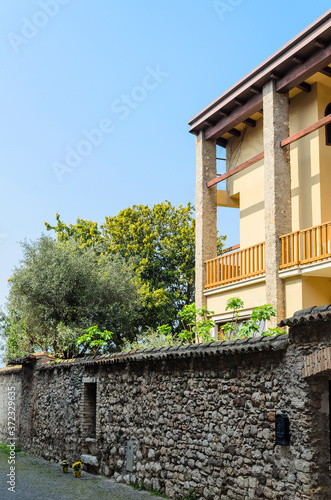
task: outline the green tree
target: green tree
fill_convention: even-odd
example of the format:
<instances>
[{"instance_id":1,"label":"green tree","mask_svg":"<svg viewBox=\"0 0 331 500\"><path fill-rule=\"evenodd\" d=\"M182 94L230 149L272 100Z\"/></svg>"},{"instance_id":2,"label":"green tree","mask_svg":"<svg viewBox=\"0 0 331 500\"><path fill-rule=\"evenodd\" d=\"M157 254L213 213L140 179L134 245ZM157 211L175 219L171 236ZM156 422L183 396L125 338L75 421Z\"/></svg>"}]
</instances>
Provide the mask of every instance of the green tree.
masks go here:
<instances>
[{"instance_id":1,"label":"green tree","mask_svg":"<svg viewBox=\"0 0 331 500\"><path fill-rule=\"evenodd\" d=\"M56 217L56 226L51 226L49 223L45 222L46 229L49 231L54 230L56 233L58 242L62 243L70 241L75 241L80 248L92 248L97 246L103 241L102 234L96 222L86 220L78 218L75 225L71 224L68 226L60 220L60 216L57 212Z\"/></svg>"},{"instance_id":2,"label":"green tree","mask_svg":"<svg viewBox=\"0 0 331 500\"><path fill-rule=\"evenodd\" d=\"M73 241L58 243L50 237L43 236L34 242L22 244L23 250L23 260L10 279L10 291L6 314L2 315L2 332L7 341L6 359L27 352L43 349L61 357L70 357L77 354L76 338L81 335L83 330L96 324L103 330L111 330L114 334L107 348L116 349L121 347L124 337L131 337L134 325L141 305L135 273L130 265L119 255L106 256L82 249Z\"/></svg>"},{"instance_id":3,"label":"green tree","mask_svg":"<svg viewBox=\"0 0 331 500\"><path fill-rule=\"evenodd\" d=\"M105 223L102 227L108 246L109 253L118 253L124 257L132 259L138 276L141 281L145 307L141 321L142 327L149 326L156 327L164 323L169 323L175 324L178 312L184 305L192 301L194 296L194 282L195 222L193 216L193 207L189 204L185 207L174 207L168 201L150 207L146 205L134 206L121 211L117 216L107 217Z\"/></svg>"},{"instance_id":4,"label":"green tree","mask_svg":"<svg viewBox=\"0 0 331 500\"><path fill-rule=\"evenodd\" d=\"M151 206L145 205L137 205L124 209L117 216L106 217L105 222L99 229L95 222L78 219L76 224L67 226L57 213L55 226L46 223L47 230L54 230L60 242L74 240L82 248L94 248L97 255L105 254L109 256L119 254L126 259L131 259L140 287L144 306L134 332L139 335L147 327L155 328L166 323L170 323L175 331L180 331L180 323L178 319L178 312L186 305L194 302L195 256L195 230L194 207L189 203L185 206L174 207L169 201ZM222 236L218 238L218 251L221 252L226 237Z\"/></svg>"},{"instance_id":5,"label":"green tree","mask_svg":"<svg viewBox=\"0 0 331 500\"><path fill-rule=\"evenodd\" d=\"M99 354L104 354L107 350L108 341L112 340L113 332L108 331L106 330L103 332L100 331L97 325L95 325L85 330L83 335L77 338L75 342L76 346L82 346L81 355L88 354L92 354L95 356Z\"/></svg>"}]
</instances>

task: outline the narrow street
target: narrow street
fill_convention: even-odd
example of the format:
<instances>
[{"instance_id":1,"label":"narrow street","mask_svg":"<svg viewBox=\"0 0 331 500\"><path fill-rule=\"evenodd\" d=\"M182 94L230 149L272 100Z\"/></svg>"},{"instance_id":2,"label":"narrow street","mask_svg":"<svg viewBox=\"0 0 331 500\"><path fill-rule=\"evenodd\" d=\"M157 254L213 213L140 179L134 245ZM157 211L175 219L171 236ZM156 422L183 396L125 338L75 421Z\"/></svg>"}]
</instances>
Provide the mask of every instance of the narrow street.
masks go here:
<instances>
[{"instance_id":1,"label":"narrow street","mask_svg":"<svg viewBox=\"0 0 331 500\"><path fill-rule=\"evenodd\" d=\"M74 478L71 468L67 474L62 473L62 468L57 464L50 463L44 460L27 455L22 452L16 454L16 482L15 493L8 491L9 484L7 484L9 470L8 459L8 455L0 452L0 496L1 500L15 499L20 500L133 500L153 500L157 497L148 492L138 491L129 486L118 484L108 479L102 477L89 474L83 471L80 479Z\"/></svg>"}]
</instances>

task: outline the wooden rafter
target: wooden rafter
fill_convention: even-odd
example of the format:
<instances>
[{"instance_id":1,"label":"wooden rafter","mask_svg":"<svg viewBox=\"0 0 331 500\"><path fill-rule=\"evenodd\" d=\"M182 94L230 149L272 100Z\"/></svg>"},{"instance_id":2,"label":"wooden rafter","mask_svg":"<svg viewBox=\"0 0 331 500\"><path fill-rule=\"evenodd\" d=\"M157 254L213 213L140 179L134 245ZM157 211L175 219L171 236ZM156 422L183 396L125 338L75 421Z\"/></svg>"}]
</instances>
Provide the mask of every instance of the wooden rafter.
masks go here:
<instances>
[{"instance_id":1,"label":"wooden rafter","mask_svg":"<svg viewBox=\"0 0 331 500\"><path fill-rule=\"evenodd\" d=\"M304 62L305 61L301 58L297 56L294 56L292 59L293 62L297 64L303 64Z\"/></svg>"},{"instance_id":2,"label":"wooden rafter","mask_svg":"<svg viewBox=\"0 0 331 500\"><path fill-rule=\"evenodd\" d=\"M205 135L206 140L213 140L220 136L224 134L244 120L248 118L255 113L261 109L262 105L262 94L257 94L246 102L243 106L238 107L227 117L225 117L220 120L212 127L206 130Z\"/></svg>"},{"instance_id":3,"label":"wooden rafter","mask_svg":"<svg viewBox=\"0 0 331 500\"><path fill-rule=\"evenodd\" d=\"M231 129L227 132L236 137L240 137L241 133L240 131L234 128Z\"/></svg>"},{"instance_id":4,"label":"wooden rafter","mask_svg":"<svg viewBox=\"0 0 331 500\"><path fill-rule=\"evenodd\" d=\"M233 113L236 99L247 101L250 95L260 93L264 86L271 78L275 78L279 91L286 93L318 72L323 70L331 63L330 50L331 9L330 9L319 18L256 68L189 120L190 132L205 128L203 124L205 119L210 119L214 122L221 118L219 111L224 108L229 113ZM233 128L247 118L247 115L233 124L228 128ZM327 69L326 74L330 76ZM298 62L294 63L293 58Z\"/></svg>"},{"instance_id":5,"label":"wooden rafter","mask_svg":"<svg viewBox=\"0 0 331 500\"><path fill-rule=\"evenodd\" d=\"M331 68L328 66L326 66L326 67L320 70L320 74L321 73L326 76L331 77Z\"/></svg>"},{"instance_id":6,"label":"wooden rafter","mask_svg":"<svg viewBox=\"0 0 331 500\"><path fill-rule=\"evenodd\" d=\"M311 85L306 82L303 82L297 86L299 89L304 91L308 93L311 91Z\"/></svg>"},{"instance_id":7,"label":"wooden rafter","mask_svg":"<svg viewBox=\"0 0 331 500\"><path fill-rule=\"evenodd\" d=\"M316 39L314 43L314 45L318 47L319 48L326 48L327 44L323 41L319 39Z\"/></svg>"},{"instance_id":8,"label":"wooden rafter","mask_svg":"<svg viewBox=\"0 0 331 500\"><path fill-rule=\"evenodd\" d=\"M331 57L331 43L325 49L321 49L313 55L300 65L295 67L284 76L277 81L276 86L276 91L285 93L289 91L303 82L303 81L322 69L330 63Z\"/></svg>"},{"instance_id":9,"label":"wooden rafter","mask_svg":"<svg viewBox=\"0 0 331 500\"><path fill-rule=\"evenodd\" d=\"M221 147L225 148L227 144L227 140L223 138L219 138L216 140L216 144Z\"/></svg>"},{"instance_id":10,"label":"wooden rafter","mask_svg":"<svg viewBox=\"0 0 331 500\"><path fill-rule=\"evenodd\" d=\"M247 118L247 119L243 121L243 123L253 128L257 127L256 126L256 121L250 118Z\"/></svg>"},{"instance_id":11,"label":"wooden rafter","mask_svg":"<svg viewBox=\"0 0 331 500\"><path fill-rule=\"evenodd\" d=\"M287 92L293 88L297 87L306 92L310 92L311 88L305 80L311 76L314 72L321 72L331 77L331 68L327 67L331 59L331 43L326 48L318 50L316 53L305 61L297 59L298 64L284 76L274 72L269 76L276 81L276 90L279 92ZM241 122L248 119L262 108L263 99L261 93L256 94L245 103L236 98L237 106L233 112L226 116L227 112L219 112L223 117L215 124L209 127L205 132L205 136L207 140L214 140L233 129ZM252 87L254 93L256 88Z\"/></svg>"}]
</instances>

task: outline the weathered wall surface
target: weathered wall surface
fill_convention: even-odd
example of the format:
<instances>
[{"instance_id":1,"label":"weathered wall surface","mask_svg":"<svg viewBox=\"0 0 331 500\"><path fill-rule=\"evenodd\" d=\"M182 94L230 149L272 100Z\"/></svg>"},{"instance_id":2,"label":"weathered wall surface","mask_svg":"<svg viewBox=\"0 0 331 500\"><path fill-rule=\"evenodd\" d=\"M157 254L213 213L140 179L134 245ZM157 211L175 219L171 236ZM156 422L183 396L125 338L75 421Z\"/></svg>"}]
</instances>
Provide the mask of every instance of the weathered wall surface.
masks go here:
<instances>
[{"instance_id":1,"label":"weathered wall surface","mask_svg":"<svg viewBox=\"0 0 331 500\"><path fill-rule=\"evenodd\" d=\"M96 457L91 456L100 473L128 483L143 483L146 488L158 489L173 498L200 498L213 500L217 498L242 500L261 498L288 500L331 497L328 470L330 454L328 377L302 378L303 356L330 344L331 322L311 326L293 328L289 344L287 337L273 339L253 339L228 343L147 351L121 357L108 357L69 364L36 366L33 371L22 374L24 387L21 416L20 444L25 449L48 459L76 461L86 449L86 433L84 425L84 384L96 383ZM290 420L291 444L287 447L275 446L275 418L277 412L286 413ZM134 444L134 462L132 472L123 451L127 440ZM0 379L6 387L8 375L3 375ZM93 401L93 391L89 390L89 399Z\"/></svg>"},{"instance_id":2,"label":"weathered wall surface","mask_svg":"<svg viewBox=\"0 0 331 500\"><path fill-rule=\"evenodd\" d=\"M18 435L19 423L19 418L21 411L22 392L21 375L21 370L18 371L14 369L7 371L1 368L0 373L0 441L7 441L10 437L8 434L8 417L10 417L10 423L15 425L15 431ZM9 406L9 401L11 402Z\"/></svg>"}]
</instances>

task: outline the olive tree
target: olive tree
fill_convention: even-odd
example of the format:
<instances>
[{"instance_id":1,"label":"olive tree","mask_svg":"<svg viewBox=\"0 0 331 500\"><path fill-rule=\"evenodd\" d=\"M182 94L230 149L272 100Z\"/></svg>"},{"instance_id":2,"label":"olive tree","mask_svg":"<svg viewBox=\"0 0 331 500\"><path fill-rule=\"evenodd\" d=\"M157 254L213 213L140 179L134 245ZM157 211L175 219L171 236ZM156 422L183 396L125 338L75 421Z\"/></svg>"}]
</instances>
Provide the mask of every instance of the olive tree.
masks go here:
<instances>
[{"instance_id":1,"label":"olive tree","mask_svg":"<svg viewBox=\"0 0 331 500\"><path fill-rule=\"evenodd\" d=\"M79 248L74 241L58 242L50 237L43 236L35 242L22 242L23 256L21 263L15 270L9 281L10 285L9 298L6 312L2 314L2 334L7 342L5 359L29 352L42 349L61 357L70 357L77 354L76 338L87 328L97 325L100 330L108 330L114 332L108 346L109 350L120 349L124 338L132 336L133 327L141 307L141 301L136 276L130 263L119 255L105 255L101 252Z\"/></svg>"}]
</instances>

